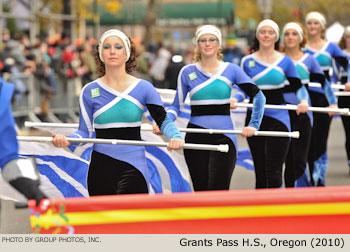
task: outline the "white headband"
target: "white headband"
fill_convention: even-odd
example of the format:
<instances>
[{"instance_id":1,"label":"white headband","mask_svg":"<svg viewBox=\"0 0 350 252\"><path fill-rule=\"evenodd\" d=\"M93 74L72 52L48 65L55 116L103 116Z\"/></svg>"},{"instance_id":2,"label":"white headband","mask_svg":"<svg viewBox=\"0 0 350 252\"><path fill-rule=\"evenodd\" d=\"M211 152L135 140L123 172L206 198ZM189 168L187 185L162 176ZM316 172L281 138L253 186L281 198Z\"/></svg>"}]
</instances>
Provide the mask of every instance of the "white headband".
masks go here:
<instances>
[{"instance_id":1,"label":"white headband","mask_svg":"<svg viewBox=\"0 0 350 252\"><path fill-rule=\"evenodd\" d=\"M303 39L303 32L302 28L296 23L294 22L290 22L286 24L283 29L283 33L282 33L284 37L285 32L289 29L293 29L297 31L300 39L300 43Z\"/></svg>"},{"instance_id":2,"label":"white headband","mask_svg":"<svg viewBox=\"0 0 350 252\"><path fill-rule=\"evenodd\" d=\"M319 21L323 29L325 28L326 24L326 20L325 18L321 13L317 12L311 12L307 14L305 20L307 23L310 19L314 19Z\"/></svg>"},{"instance_id":3,"label":"white headband","mask_svg":"<svg viewBox=\"0 0 350 252\"><path fill-rule=\"evenodd\" d=\"M264 26L268 26L272 28L275 31L276 35L276 42L279 38L279 30L280 32L278 25L274 21L269 19L266 19L262 21L258 24L256 31L256 36L258 36L258 33L260 29Z\"/></svg>"},{"instance_id":4,"label":"white headband","mask_svg":"<svg viewBox=\"0 0 350 252\"><path fill-rule=\"evenodd\" d=\"M222 36L220 30L216 27L212 25L204 25L200 27L199 27L196 32L195 37L195 42L197 46L197 44L199 39L202 35L206 34L210 34L216 36L219 41L219 46L221 46L222 42Z\"/></svg>"},{"instance_id":5,"label":"white headband","mask_svg":"<svg viewBox=\"0 0 350 252\"><path fill-rule=\"evenodd\" d=\"M126 50L127 56L126 60L127 62L130 56L131 44L129 38L122 32L116 29L110 29L103 33L100 39L99 44L99 57L102 62L104 62L104 60L102 58L102 49L104 41L107 37L114 36L115 36L121 39L123 43Z\"/></svg>"}]
</instances>

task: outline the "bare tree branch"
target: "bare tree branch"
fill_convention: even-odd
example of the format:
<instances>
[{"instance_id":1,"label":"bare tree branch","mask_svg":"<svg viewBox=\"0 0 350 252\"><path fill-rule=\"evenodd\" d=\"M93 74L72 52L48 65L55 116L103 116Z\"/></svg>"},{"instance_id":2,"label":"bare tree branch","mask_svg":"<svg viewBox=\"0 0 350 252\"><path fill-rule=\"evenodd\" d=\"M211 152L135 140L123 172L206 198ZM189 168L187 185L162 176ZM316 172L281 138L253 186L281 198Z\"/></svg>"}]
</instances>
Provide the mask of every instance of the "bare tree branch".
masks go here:
<instances>
[{"instance_id":1,"label":"bare tree branch","mask_svg":"<svg viewBox=\"0 0 350 252\"><path fill-rule=\"evenodd\" d=\"M149 0L146 12L145 21L145 32L144 36L143 41L145 48L148 48L151 38L151 30L152 26L154 23L155 16L154 13L154 8L155 0Z\"/></svg>"}]
</instances>

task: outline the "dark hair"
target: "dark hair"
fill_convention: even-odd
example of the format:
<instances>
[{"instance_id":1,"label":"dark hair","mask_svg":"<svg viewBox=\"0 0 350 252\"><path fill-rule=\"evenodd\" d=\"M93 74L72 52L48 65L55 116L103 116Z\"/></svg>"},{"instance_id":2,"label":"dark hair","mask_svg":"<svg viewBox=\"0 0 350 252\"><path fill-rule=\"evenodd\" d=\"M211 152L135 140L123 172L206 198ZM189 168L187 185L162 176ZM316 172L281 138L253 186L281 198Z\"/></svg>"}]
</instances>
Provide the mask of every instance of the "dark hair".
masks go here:
<instances>
[{"instance_id":1,"label":"dark hair","mask_svg":"<svg viewBox=\"0 0 350 252\"><path fill-rule=\"evenodd\" d=\"M257 38L255 36L252 43L252 46L250 47L250 51L255 52L259 50L259 48L260 44ZM275 50L279 50L280 39L277 39L279 40L275 42L274 48Z\"/></svg>"},{"instance_id":2,"label":"dark hair","mask_svg":"<svg viewBox=\"0 0 350 252\"><path fill-rule=\"evenodd\" d=\"M127 73L131 73L136 67L137 65L137 61L136 59L138 55L137 53L135 44L132 42L130 38L129 39L131 43L130 54L130 56L125 66L126 70ZM99 47L97 44L96 48L93 53L95 58L96 66L96 72L99 77L101 77L105 75L105 65L101 60L99 57L98 49Z\"/></svg>"}]
</instances>

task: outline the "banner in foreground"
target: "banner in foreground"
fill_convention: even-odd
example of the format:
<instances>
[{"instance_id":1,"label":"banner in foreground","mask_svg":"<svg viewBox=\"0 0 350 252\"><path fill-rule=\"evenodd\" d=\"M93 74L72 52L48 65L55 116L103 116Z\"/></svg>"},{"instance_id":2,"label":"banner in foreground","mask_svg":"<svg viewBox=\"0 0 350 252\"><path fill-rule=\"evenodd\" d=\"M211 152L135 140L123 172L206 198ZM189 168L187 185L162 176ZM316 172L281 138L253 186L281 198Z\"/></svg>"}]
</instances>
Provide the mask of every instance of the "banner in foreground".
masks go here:
<instances>
[{"instance_id":1,"label":"banner in foreground","mask_svg":"<svg viewBox=\"0 0 350 252\"><path fill-rule=\"evenodd\" d=\"M88 234L92 233L105 234L220 234L228 233L241 234L312 234L345 234L350 232L350 186L337 187L285 189L244 190L238 191L220 191L155 195L132 195L102 196L86 198L53 199L42 202L39 207L35 207L35 202L30 201L32 233L73 233Z\"/></svg>"}]
</instances>

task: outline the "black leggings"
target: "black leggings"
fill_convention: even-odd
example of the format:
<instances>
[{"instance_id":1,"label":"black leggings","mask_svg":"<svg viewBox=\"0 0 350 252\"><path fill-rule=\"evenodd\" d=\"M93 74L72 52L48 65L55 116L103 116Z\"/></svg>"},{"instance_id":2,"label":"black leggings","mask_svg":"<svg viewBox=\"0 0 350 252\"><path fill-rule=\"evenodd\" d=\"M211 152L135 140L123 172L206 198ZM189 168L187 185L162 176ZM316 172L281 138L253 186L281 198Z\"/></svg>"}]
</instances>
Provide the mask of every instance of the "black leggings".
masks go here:
<instances>
[{"instance_id":1,"label":"black leggings","mask_svg":"<svg viewBox=\"0 0 350 252\"><path fill-rule=\"evenodd\" d=\"M222 134L212 134L214 135L207 134L187 133L185 139L185 143L208 144L229 144L229 152L225 153L216 151L212 151L194 150L184 149L184 155L192 180L194 191L219 190L229 190L231 178L236 162L236 149L231 139ZM201 128L199 126L189 123L187 128Z\"/></svg>"},{"instance_id":2,"label":"black leggings","mask_svg":"<svg viewBox=\"0 0 350 252\"><path fill-rule=\"evenodd\" d=\"M295 181L301 177L304 173L306 169L307 163L308 152L310 144L312 128L310 118L305 114L301 114L298 116L295 111L289 111L291 122L291 127L292 131L299 131L300 135L298 139L293 138L290 143L290 145L286 160L284 178L286 187L294 187Z\"/></svg>"},{"instance_id":3,"label":"black leggings","mask_svg":"<svg viewBox=\"0 0 350 252\"><path fill-rule=\"evenodd\" d=\"M87 181L88 191L90 196L103 195L128 194L148 193L148 189L146 181L144 177L140 171L133 166L128 163L115 159L111 157L95 151L93 151L89 168Z\"/></svg>"},{"instance_id":4,"label":"black leggings","mask_svg":"<svg viewBox=\"0 0 350 252\"><path fill-rule=\"evenodd\" d=\"M320 181L313 181L313 176L312 176L314 168L315 163L320 157L326 153L327 149L327 144L330 127L331 122L332 118L326 113L313 113L314 120L312 129L312 133L308 159L309 166L310 178L312 185L319 185ZM310 95L312 106L319 107L327 107L328 103L324 95L309 91Z\"/></svg>"},{"instance_id":5,"label":"black leggings","mask_svg":"<svg viewBox=\"0 0 350 252\"><path fill-rule=\"evenodd\" d=\"M283 137L267 137L257 136L247 138L251 153L253 158L255 171L256 181L256 188L278 188L282 186L282 174L283 164L286 158L290 142L289 138ZM264 116L259 130L264 131L281 131L288 132L288 128L281 122L277 120L270 117ZM246 122L250 120L250 113L248 113Z\"/></svg>"},{"instance_id":6,"label":"black leggings","mask_svg":"<svg viewBox=\"0 0 350 252\"><path fill-rule=\"evenodd\" d=\"M345 143L347 155L348 160L350 160L350 117L348 116L341 116L346 136L346 141ZM350 108L350 97L341 97L341 95L338 99L338 104L339 108Z\"/></svg>"}]
</instances>

